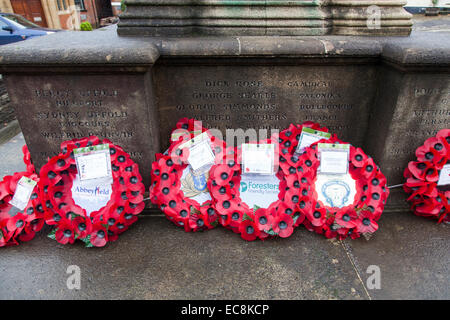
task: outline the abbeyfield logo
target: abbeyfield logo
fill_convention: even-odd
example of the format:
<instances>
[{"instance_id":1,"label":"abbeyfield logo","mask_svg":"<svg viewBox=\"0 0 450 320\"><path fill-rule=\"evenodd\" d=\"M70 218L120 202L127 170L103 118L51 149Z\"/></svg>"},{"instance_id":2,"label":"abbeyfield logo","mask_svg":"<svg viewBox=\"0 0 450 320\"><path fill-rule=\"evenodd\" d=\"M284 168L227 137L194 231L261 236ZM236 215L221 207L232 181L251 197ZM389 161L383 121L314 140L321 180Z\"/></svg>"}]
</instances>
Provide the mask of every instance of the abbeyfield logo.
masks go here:
<instances>
[{"instance_id":1,"label":"abbeyfield logo","mask_svg":"<svg viewBox=\"0 0 450 320\"><path fill-rule=\"evenodd\" d=\"M109 196L110 194L110 190L107 188L101 188L98 186L94 188L90 188L78 186L75 189L75 193L79 194L79 195L98 196L100 197L105 196Z\"/></svg>"},{"instance_id":2,"label":"abbeyfield logo","mask_svg":"<svg viewBox=\"0 0 450 320\"><path fill-rule=\"evenodd\" d=\"M240 185L240 190L241 194L242 192L246 192L248 188L247 183L245 182L241 182Z\"/></svg>"}]
</instances>

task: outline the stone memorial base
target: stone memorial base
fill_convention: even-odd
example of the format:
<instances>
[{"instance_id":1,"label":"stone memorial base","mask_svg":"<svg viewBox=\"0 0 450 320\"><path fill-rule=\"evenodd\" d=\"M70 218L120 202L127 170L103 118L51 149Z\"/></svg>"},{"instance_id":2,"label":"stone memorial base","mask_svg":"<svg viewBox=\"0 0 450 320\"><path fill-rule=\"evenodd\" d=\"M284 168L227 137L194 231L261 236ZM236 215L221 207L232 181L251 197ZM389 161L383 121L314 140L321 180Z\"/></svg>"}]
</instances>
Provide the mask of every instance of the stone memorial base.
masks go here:
<instances>
[{"instance_id":1,"label":"stone memorial base","mask_svg":"<svg viewBox=\"0 0 450 320\"><path fill-rule=\"evenodd\" d=\"M259 0L200 0L196 1L188 0L126 0L127 10L120 16L119 35L176 36L224 35L231 36L266 36L321 35L329 34L342 35L400 35L405 36L410 34L412 25L412 16L402 8L407 2L403 0L274 0L269 1Z\"/></svg>"},{"instance_id":2,"label":"stone memorial base","mask_svg":"<svg viewBox=\"0 0 450 320\"><path fill-rule=\"evenodd\" d=\"M246 36L170 38L132 37L118 37L115 26L92 32L63 32L6 46L0 48L0 72L4 75L18 119L33 158L38 168L44 164L47 158L57 153L61 141L94 134L123 146L140 166L145 183L149 186L150 169L155 153L164 151L168 144L170 131L180 117L192 117L202 121L206 127L220 128L225 134L226 129L284 129L291 123L314 121L328 127L342 139L362 148L373 157L388 179L388 185L403 184L402 173L408 162L414 159L414 150L440 129L449 127L450 47L447 33L413 34L410 38L321 36L315 37L262 37ZM393 189L386 210L404 210L406 206L402 189Z\"/></svg>"}]
</instances>

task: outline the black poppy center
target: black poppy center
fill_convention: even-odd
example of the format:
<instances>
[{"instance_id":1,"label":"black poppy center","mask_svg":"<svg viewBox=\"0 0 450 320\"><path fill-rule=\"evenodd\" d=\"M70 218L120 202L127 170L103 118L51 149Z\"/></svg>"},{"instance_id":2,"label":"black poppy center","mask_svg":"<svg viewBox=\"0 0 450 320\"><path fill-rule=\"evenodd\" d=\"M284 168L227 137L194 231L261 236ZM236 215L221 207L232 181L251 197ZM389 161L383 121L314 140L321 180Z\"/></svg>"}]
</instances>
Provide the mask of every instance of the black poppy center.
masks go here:
<instances>
[{"instance_id":1,"label":"black poppy center","mask_svg":"<svg viewBox=\"0 0 450 320\"><path fill-rule=\"evenodd\" d=\"M259 222L262 226L263 225L267 224L267 218L265 217L261 217L259 218Z\"/></svg>"},{"instance_id":2,"label":"black poppy center","mask_svg":"<svg viewBox=\"0 0 450 320\"><path fill-rule=\"evenodd\" d=\"M22 220L18 220L16 223L16 227L19 228L23 227L24 223L24 221Z\"/></svg>"}]
</instances>

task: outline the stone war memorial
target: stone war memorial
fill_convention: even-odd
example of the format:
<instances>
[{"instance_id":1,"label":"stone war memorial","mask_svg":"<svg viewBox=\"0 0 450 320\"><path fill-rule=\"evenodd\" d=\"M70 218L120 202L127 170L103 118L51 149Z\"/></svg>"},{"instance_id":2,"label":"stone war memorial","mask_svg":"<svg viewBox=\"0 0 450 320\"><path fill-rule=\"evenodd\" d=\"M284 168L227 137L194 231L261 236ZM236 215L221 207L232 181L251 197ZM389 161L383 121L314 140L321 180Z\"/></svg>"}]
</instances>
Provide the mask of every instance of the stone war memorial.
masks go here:
<instances>
[{"instance_id":1,"label":"stone war memorial","mask_svg":"<svg viewBox=\"0 0 450 320\"><path fill-rule=\"evenodd\" d=\"M375 159L391 185L404 183L403 172L418 146L441 129L449 127L450 59L450 42L443 36L428 37L419 33L411 37L412 24L411 15L402 8L406 1L390 0L315 0L271 1L249 0L128 0L118 25L91 32L59 32L42 38L0 47L0 71L4 76L21 128L35 164L39 168L52 156L58 153L60 143L65 140L93 135L109 139L123 147L139 165L146 187L150 186L150 170L155 153L162 152L168 147L169 135L179 118L186 117L200 119L207 128L232 129L283 129L294 123L313 121L327 127L341 139L361 148ZM406 210L407 206L403 190L391 189L386 211Z\"/></svg>"}]
</instances>

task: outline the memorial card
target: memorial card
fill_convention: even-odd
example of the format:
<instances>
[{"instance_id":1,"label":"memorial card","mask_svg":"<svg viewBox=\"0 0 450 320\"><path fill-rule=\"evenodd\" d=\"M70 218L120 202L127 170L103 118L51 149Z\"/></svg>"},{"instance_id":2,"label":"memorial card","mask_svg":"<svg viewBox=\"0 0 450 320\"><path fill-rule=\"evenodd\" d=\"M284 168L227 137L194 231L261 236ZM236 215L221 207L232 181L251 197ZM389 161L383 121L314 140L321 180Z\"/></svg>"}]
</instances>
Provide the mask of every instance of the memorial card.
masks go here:
<instances>
[{"instance_id":1,"label":"memorial card","mask_svg":"<svg viewBox=\"0 0 450 320\"><path fill-rule=\"evenodd\" d=\"M444 165L440 172L439 179L437 185L440 186L450 185L450 164L445 164L447 165Z\"/></svg>"},{"instance_id":2,"label":"memorial card","mask_svg":"<svg viewBox=\"0 0 450 320\"><path fill-rule=\"evenodd\" d=\"M22 176L20 180L18 181L15 192L13 197L9 203L15 207L21 210L21 211L24 210L29 201L34 188L37 184L37 182L27 177L23 176Z\"/></svg>"},{"instance_id":3,"label":"memorial card","mask_svg":"<svg viewBox=\"0 0 450 320\"><path fill-rule=\"evenodd\" d=\"M257 174L272 175L276 172L275 169L275 144L242 144L242 174Z\"/></svg>"},{"instance_id":4,"label":"memorial card","mask_svg":"<svg viewBox=\"0 0 450 320\"><path fill-rule=\"evenodd\" d=\"M178 146L180 149L189 148L189 156L187 160L192 169L195 173L199 175L204 172L209 171L210 167L214 164L215 157L210 145L210 139L207 133L205 132Z\"/></svg>"},{"instance_id":5,"label":"memorial card","mask_svg":"<svg viewBox=\"0 0 450 320\"><path fill-rule=\"evenodd\" d=\"M112 183L111 162L110 156L109 145L108 144L103 144L99 145L74 149L74 154L76 162L79 178L81 182L94 179L104 180L106 182Z\"/></svg>"},{"instance_id":6,"label":"memorial card","mask_svg":"<svg viewBox=\"0 0 450 320\"><path fill-rule=\"evenodd\" d=\"M302 130L297 147L295 153L299 153L299 154L303 153L305 149L314 143L323 139L328 139L331 137L331 133L326 132L304 127Z\"/></svg>"},{"instance_id":7,"label":"memorial card","mask_svg":"<svg viewBox=\"0 0 450 320\"><path fill-rule=\"evenodd\" d=\"M318 143L318 150L320 162L319 172L323 174L344 174L348 173L349 158L350 146L349 144L340 144L322 143Z\"/></svg>"}]
</instances>

